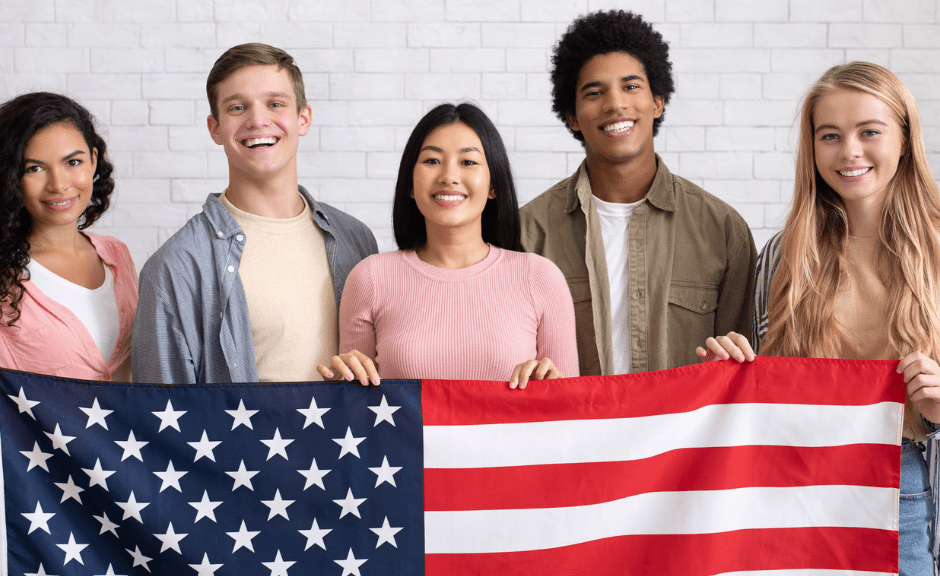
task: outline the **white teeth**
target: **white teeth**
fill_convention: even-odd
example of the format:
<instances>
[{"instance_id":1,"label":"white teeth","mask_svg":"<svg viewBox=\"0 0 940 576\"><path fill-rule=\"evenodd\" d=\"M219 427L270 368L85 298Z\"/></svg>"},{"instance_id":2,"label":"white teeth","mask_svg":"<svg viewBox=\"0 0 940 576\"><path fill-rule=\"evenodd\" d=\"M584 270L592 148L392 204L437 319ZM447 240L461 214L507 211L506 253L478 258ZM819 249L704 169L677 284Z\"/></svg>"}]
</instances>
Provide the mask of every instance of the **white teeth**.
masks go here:
<instances>
[{"instance_id":1,"label":"white teeth","mask_svg":"<svg viewBox=\"0 0 940 576\"><path fill-rule=\"evenodd\" d=\"M72 201L70 200L64 200L66 201L56 202L48 202L49 205L58 207L59 206L63 206L67 205Z\"/></svg>"},{"instance_id":2,"label":"white teeth","mask_svg":"<svg viewBox=\"0 0 940 576\"><path fill-rule=\"evenodd\" d=\"M243 142L245 146L251 148L255 146L262 145L272 145L277 142L277 138L271 137L263 137L259 138L252 138L244 140Z\"/></svg>"},{"instance_id":3,"label":"white teeth","mask_svg":"<svg viewBox=\"0 0 940 576\"><path fill-rule=\"evenodd\" d=\"M622 122L618 122L604 126L604 131L609 133L612 132L624 132L628 130L634 126L635 122L633 121L624 121Z\"/></svg>"},{"instance_id":4,"label":"white teeth","mask_svg":"<svg viewBox=\"0 0 940 576\"><path fill-rule=\"evenodd\" d=\"M461 195L448 195L436 194L432 196L436 199L441 200L447 202L454 202L462 200L465 197Z\"/></svg>"},{"instance_id":5,"label":"white teeth","mask_svg":"<svg viewBox=\"0 0 940 576\"><path fill-rule=\"evenodd\" d=\"M864 168L855 170L847 171L838 171L842 176L847 177L852 177L859 176L871 170L871 168Z\"/></svg>"}]
</instances>

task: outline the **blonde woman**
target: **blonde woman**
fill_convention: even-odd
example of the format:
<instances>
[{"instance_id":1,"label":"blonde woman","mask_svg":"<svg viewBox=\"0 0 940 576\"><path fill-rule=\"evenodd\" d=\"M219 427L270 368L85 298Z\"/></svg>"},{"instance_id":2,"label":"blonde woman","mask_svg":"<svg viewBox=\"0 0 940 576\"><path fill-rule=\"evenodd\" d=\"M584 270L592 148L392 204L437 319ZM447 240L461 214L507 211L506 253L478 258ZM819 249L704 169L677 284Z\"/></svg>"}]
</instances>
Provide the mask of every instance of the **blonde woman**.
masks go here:
<instances>
[{"instance_id":1,"label":"blonde woman","mask_svg":"<svg viewBox=\"0 0 940 576\"><path fill-rule=\"evenodd\" d=\"M933 575L938 541L935 522L937 486L930 487L928 468L936 468L936 457L925 456L924 445L940 422L940 227L940 196L927 162L923 136L914 98L898 78L881 66L859 61L830 69L811 87L802 107L793 205L782 233L769 240L758 261L755 323L751 341L737 333L710 339L696 351L703 360L721 359L754 360L754 349L770 355L864 359L901 359L897 369L907 384L901 465L899 566L901 575ZM931 440L928 455L936 451Z\"/></svg>"}]
</instances>

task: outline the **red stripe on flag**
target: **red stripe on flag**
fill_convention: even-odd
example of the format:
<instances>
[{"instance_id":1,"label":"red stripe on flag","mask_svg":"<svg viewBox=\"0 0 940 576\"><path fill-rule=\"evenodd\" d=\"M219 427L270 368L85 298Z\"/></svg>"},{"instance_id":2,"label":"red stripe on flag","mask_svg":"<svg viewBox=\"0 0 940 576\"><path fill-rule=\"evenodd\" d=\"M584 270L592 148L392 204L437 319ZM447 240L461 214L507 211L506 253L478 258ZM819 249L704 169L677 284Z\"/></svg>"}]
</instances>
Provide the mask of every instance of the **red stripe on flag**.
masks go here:
<instances>
[{"instance_id":1,"label":"red stripe on flag","mask_svg":"<svg viewBox=\"0 0 940 576\"><path fill-rule=\"evenodd\" d=\"M563 574L567 576L591 576L621 574L667 576L703 576L733 571L788 569L827 569L897 573L898 533L871 529L822 527L816 528L745 530L715 534L622 536L554 549L510 553L472 554L428 554L425 560L426 576L439 576Z\"/></svg>"},{"instance_id":2,"label":"red stripe on flag","mask_svg":"<svg viewBox=\"0 0 940 576\"><path fill-rule=\"evenodd\" d=\"M753 446L682 449L640 460L628 461L505 467L476 469L425 469L425 511L446 511L549 508L585 505L612 501L642 493L671 491L732 489L746 487L783 487L821 485L850 485L899 488L899 472L896 468L859 466L858 462L873 462L881 458L900 460L899 446L863 444L834 447Z\"/></svg>"},{"instance_id":3,"label":"red stripe on flag","mask_svg":"<svg viewBox=\"0 0 940 576\"><path fill-rule=\"evenodd\" d=\"M859 406L885 402L903 402L905 390L901 376L886 368L895 366L895 361L829 360L759 357L754 363L720 362L617 377L590 377L530 383L526 390L509 390L506 382L492 382L423 380L422 385L423 420L425 425L462 425L637 417L691 411L711 404L754 403L808 404ZM866 382L867 386L832 386L832 382L845 381L848 377L857 382ZM480 390L490 388L487 402L480 402ZM699 386L689 380L708 382ZM762 381L773 383L763 387Z\"/></svg>"}]
</instances>

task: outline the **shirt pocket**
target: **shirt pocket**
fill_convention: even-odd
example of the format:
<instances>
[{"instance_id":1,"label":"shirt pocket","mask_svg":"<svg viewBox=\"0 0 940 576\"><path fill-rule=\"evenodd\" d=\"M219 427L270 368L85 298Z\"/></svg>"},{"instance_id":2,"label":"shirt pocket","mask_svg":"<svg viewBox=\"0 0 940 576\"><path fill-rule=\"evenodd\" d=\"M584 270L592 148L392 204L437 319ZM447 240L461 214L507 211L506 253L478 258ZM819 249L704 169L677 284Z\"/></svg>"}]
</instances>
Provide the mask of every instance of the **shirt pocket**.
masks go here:
<instances>
[{"instance_id":1,"label":"shirt pocket","mask_svg":"<svg viewBox=\"0 0 940 576\"><path fill-rule=\"evenodd\" d=\"M691 358L687 363L694 363L695 359L694 348L703 344L708 337L715 336L715 314L718 306L719 292L718 286L714 285L675 282L670 285L669 300L669 348Z\"/></svg>"},{"instance_id":2,"label":"shirt pocket","mask_svg":"<svg viewBox=\"0 0 940 576\"><path fill-rule=\"evenodd\" d=\"M45 326L37 329L19 329L15 327L0 339L12 359L15 369L30 372L62 376L66 376L72 366L72 351L62 349L61 342L61 336L56 338L54 326Z\"/></svg>"}]
</instances>

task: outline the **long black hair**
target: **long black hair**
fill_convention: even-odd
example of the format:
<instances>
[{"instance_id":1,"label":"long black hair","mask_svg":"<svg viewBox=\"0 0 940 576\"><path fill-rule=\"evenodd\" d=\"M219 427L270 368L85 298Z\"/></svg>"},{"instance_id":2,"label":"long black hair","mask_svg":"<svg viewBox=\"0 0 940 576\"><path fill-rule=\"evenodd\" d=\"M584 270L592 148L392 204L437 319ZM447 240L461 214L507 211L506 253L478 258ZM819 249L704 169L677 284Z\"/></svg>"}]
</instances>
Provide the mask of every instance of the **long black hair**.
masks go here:
<instances>
[{"instance_id":1,"label":"long black hair","mask_svg":"<svg viewBox=\"0 0 940 576\"><path fill-rule=\"evenodd\" d=\"M428 239L424 218L411 195L413 191L413 172L426 137L437 127L461 122L473 129L481 141L490 174L490 182L496 197L488 200L482 214L482 235L485 242L507 250L523 251L520 238L520 222L515 187L507 152L497 129L482 110L470 103L453 104L444 103L429 111L418 123L412 132L404 149L398 173L393 210L393 225L396 242L401 250L414 250L424 245Z\"/></svg>"},{"instance_id":2,"label":"long black hair","mask_svg":"<svg viewBox=\"0 0 940 576\"><path fill-rule=\"evenodd\" d=\"M45 92L22 94L0 106L0 324L12 326L20 316L19 305L22 298L23 287L22 280L27 274L29 243L28 239L33 229L32 219L25 207L20 182L25 170L25 151L31 138L38 132L55 123L66 122L75 127L82 135L90 151L97 149L97 163L91 200L78 221L78 229L84 229L90 226L107 210L114 183L112 178L113 166L107 158L105 141L95 130L94 119L87 109L66 96Z\"/></svg>"}]
</instances>

